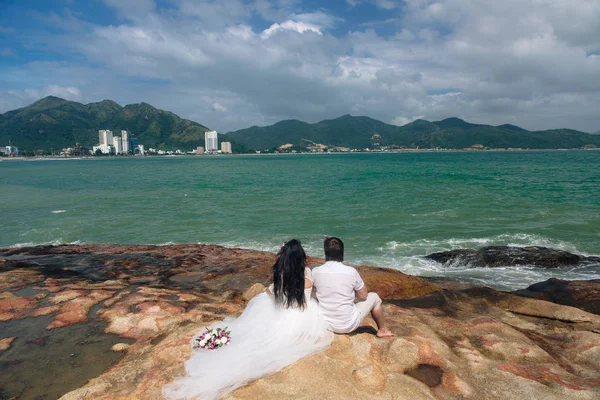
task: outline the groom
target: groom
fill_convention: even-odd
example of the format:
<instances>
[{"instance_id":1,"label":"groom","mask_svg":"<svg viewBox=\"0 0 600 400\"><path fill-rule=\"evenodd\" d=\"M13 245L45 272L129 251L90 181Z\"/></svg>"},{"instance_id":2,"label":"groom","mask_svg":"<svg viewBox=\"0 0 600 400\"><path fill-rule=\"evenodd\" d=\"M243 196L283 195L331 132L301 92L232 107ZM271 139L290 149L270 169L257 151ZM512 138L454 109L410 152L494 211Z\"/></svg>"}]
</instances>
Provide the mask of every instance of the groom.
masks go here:
<instances>
[{"instance_id":1,"label":"groom","mask_svg":"<svg viewBox=\"0 0 600 400\"><path fill-rule=\"evenodd\" d=\"M393 336L390 330L386 328L381 304L382 302L377 293L372 292L368 293L365 285L357 270L342 263L344 255L344 245L340 238L327 237L324 242L324 248L326 263L312 270L312 277L317 299L323 311L325 318L335 333L349 333L357 329L364 318L369 312L378 326L377 337L388 337ZM355 297L363 301L354 304Z\"/></svg>"}]
</instances>

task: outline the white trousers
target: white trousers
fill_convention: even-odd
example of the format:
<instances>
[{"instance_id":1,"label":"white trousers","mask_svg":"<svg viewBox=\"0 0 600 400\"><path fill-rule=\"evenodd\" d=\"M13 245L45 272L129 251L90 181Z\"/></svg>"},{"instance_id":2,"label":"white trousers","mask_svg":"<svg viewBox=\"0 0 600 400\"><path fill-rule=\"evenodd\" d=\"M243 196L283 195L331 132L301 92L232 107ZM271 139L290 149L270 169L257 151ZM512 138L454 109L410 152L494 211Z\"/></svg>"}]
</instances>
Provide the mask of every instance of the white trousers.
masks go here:
<instances>
[{"instance_id":1,"label":"white trousers","mask_svg":"<svg viewBox=\"0 0 600 400\"><path fill-rule=\"evenodd\" d=\"M360 317L360 321L364 320L364 319L370 312L378 307L382 304L382 301L376 292L369 292L366 300L356 303L356 306Z\"/></svg>"}]
</instances>

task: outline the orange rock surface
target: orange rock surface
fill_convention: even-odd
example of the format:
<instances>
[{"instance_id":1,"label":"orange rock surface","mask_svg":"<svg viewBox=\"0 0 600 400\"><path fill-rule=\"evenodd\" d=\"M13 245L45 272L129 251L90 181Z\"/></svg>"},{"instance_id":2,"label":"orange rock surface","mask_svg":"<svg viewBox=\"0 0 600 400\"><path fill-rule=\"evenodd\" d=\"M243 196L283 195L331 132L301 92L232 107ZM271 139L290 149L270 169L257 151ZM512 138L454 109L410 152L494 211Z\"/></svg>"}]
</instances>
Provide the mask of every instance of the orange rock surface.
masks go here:
<instances>
[{"instance_id":1,"label":"orange rock surface","mask_svg":"<svg viewBox=\"0 0 600 400\"><path fill-rule=\"evenodd\" d=\"M301 360L278 373L258 380L226 396L231 399L273 399L277 398L362 399L599 399L600 393L600 317L579 309L480 288L443 290L429 282L388 269L360 266L359 270L370 290L377 291L384 300L384 309L389 326L395 336L390 339L376 339L373 321L369 320L354 334L336 336L331 348L324 352ZM0 256L6 259L0 277L0 315L7 322L39 315L52 315L46 347L52 345L52 335L73 324L86 324L91 313L107 323L105 332L120 335L126 343L114 344L112 352L123 356L115 365L80 388L64 394L63 399L160 399L162 386L183 374L183 363L192 353L188 342L202 327L229 316L240 315L245 305L242 295L255 284L268 285L275 255L263 252L199 245L141 246L99 245L69 245L0 250ZM15 296L14 291L30 287L40 292L31 296ZM18 268L10 269L12 255L20 257ZM323 260L310 258L312 267ZM13 336L1 340L14 340Z\"/></svg>"}]
</instances>

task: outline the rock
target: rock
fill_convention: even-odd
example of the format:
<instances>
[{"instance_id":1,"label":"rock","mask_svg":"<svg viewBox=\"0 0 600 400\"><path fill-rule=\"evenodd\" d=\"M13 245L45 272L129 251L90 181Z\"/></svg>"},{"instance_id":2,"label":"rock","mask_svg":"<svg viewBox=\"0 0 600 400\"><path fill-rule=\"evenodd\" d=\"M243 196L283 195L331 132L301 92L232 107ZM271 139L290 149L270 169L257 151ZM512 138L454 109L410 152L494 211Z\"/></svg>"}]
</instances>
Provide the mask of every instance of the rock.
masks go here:
<instances>
[{"instance_id":1,"label":"rock","mask_svg":"<svg viewBox=\"0 0 600 400\"><path fill-rule=\"evenodd\" d=\"M44 280L44 276L36 271L31 271L18 268L13 269L8 265L3 265L3 267L0 271L0 291L16 291L40 282Z\"/></svg>"},{"instance_id":2,"label":"rock","mask_svg":"<svg viewBox=\"0 0 600 400\"><path fill-rule=\"evenodd\" d=\"M472 267L494 267L517 266L531 266L549 268L576 266L600 265L600 257L586 257L570 253L565 251L536 246L526 247L498 246L491 246L482 248L478 250L468 249L460 249L430 254L426 258L448 265L458 265Z\"/></svg>"},{"instance_id":3,"label":"rock","mask_svg":"<svg viewBox=\"0 0 600 400\"><path fill-rule=\"evenodd\" d=\"M49 299L49 301L56 304L61 303L72 300L83 295L82 291L69 290L65 290L53 296Z\"/></svg>"},{"instance_id":4,"label":"rock","mask_svg":"<svg viewBox=\"0 0 600 400\"><path fill-rule=\"evenodd\" d=\"M114 345L113 345L111 349L112 351L121 352L126 351L129 349L130 345L125 343L118 343Z\"/></svg>"},{"instance_id":5,"label":"rock","mask_svg":"<svg viewBox=\"0 0 600 400\"><path fill-rule=\"evenodd\" d=\"M422 399L518 399L522 398L562 400L568 398L596 400L600 387L600 336L588 331L589 326L578 328L563 322L519 315L504 311L503 306L508 303L531 300L490 290L484 295L482 291L477 298L466 292L444 293L448 298L446 306L442 308L432 302L412 302L421 306L404 308L384 303L388 325L397 337L388 340L376 339L372 332L347 335L336 335L331 348L324 352L299 361L279 373L253 382L229 395L226 399L326 398L381 399L399 398ZM514 327L515 319L527 318L529 322L523 321L531 330L523 330ZM487 309L481 309L482 299L489 299L490 303ZM531 302L530 307L539 306L539 303Z\"/></svg>"},{"instance_id":6,"label":"rock","mask_svg":"<svg viewBox=\"0 0 600 400\"><path fill-rule=\"evenodd\" d=\"M16 296L10 292L2 292L4 293L0 293L0 300L11 299L11 298L15 298Z\"/></svg>"},{"instance_id":7,"label":"rock","mask_svg":"<svg viewBox=\"0 0 600 400\"><path fill-rule=\"evenodd\" d=\"M368 287L381 295L388 325L396 337L381 340L375 336L374 322L368 318L356 333L335 336L332 347L321 353L305 358L275 374L259 379L225 397L231 399L328 398L355 399L522 399L598 399L600 387L600 323L597 316L579 309L484 288L464 288L458 285L445 290L432 283L391 270L362 266L359 270ZM206 325L241 313L252 292L269 283L274 255L265 252L198 245L145 246L92 245L64 245L0 250L0 256L7 259L0 271L0 310L12 317L2 324L27 324L19 319L42 315L42 329L49 320L58 325L43 336L45 346L32 342L25 348L48 350L58 342L55 337L70 324L107 324L106 331L121 335L110 352L99 353L96 357L119 356L120 361L79 388L62 394L62 399L159 399L163 385L184 374L183 363L191 354L189 340ZM6 395L30 397L45 390L34 377L24 377L27 386L24 392ZM31 297L15 296L12 291L32 285L41 293ZM580 299L595 299L594 286L580 285L589 293ZM51 383L58 386L72 378L66 375ZM79 348L69 360L76 363L83 346ZM308 262L313 266L323 261L311 257ZM43 374L55 373L50 365ZM21 276L28 284L24 286L18 281Z\"/></svg>"},{"instance_id":8,"label":"rock","mask_svg":"<svg viewBox=\"0 0 600 400\"><path fill-rule=\"evenodd\" d=\"M600 279L585 281L569 281L552 278L546 281L534 284L525 289L515 291L512 293L522 296L555 302L556 303L579 308L588 312L600 315Z\"/></svg>"},{"instance_id":9,"label":"rock","mask_svg":"<svg viewBox=\"0 0 600 400\"><path fill-rule=\"evenodd\" d=\"M423 279L401 273L395 270L384 268L368 266L359 266L357 269L363 278L369 291L377 292L382 299L387 300L412 298L421 296L439 290L438 286Z\"/></svg>"},{"instance_id":10,"label":"rock","mask_svg":"<svg viewBox=\"0 0 600 400\"><path fill-rule=\"evenodd\" d=\"M419 364L416 368L405 372L405 374L426 384L430 388L438 386L442 383L442 379L444 372L439 366L435 365L423 364Z\"/></svg>"},{"instance_id":11,"label":"rock","mask_svg":"<svg viewBox=\"0 0 600 400\"><path fill-rule=\"evenodd\" d=\"M553 319L561 321L574 323L585 322L600 323L600 317L573 307L559 305L543 301L530 300L531 301L523 303L516 302L512 305L508 307L508 310L514 313L530 316Z\"/></svg>"},{"instance_id":12,"label":"rock","mask_svg":"<svg viewBox=\"0 0 600 400\"><path fill-rule=\"evenodd\" d=\"M52 297L49 301L51 302L58 297L57 303L64 303L54 321L45 328L49 330L82 322L87 321L89 312L91 307L102 301L111 297L115 293L103 290L93 290L85 294L72 291L68 291L67 296L61 296L62 292Z\"/></svg>"},{"instance_id":13,"label":"rock","mask_svg":"<svg viewBox=\"0 0 600 400\"><path fill-rule=\"evenodd\" d=\"M251 286L248 290L246 290L242 296L242 299L246 302L250 301L250 300L258 294L263 292L265 288L265 286L259 283L255 283L255 284Z\"/></svg>"},{"instance_id":14,"label":"rock","mask_svg":"<svg viewBox=\"0 0 600 400\"><path fill-rule=\"evenodd\" d=\"M5 351L9 349L12 343L16 338L17 337L11 337L7 338L0 338L0 351Z\"/></svg>"},{"instance_id":15,"label":"rock","mask_svg":"<svg viewBox=\"0 0 600 400\"><path fill-rule=\"evenodd\" d=\"M5 296L5 298L0 301L0 321L7 321L22 318L36 306L37 300L33 297Z\"/></svg>"},{"instance_id":16,"label":"rock","mask_svg":"<svg viewBox=\"0 0 600 400\"><path fill-rule=\"evenodd\" d=\"M46 346L47 343L50 337L51 336L44 336L33 339L30 339L25 342L28 344L33 344L42 347Z\"/></svg>"},{"instance_id":17,"label":"rock","mask_svg":"<svg viewBox=\"0 0 600 400\"><path fill-rule=\"evenodd\" d=\"M371 391L380 392L383 390L385 383L385 378L382 372L378 366L374 365L366 365L368 366L361 367L352 371L352 375L354 380L355 385L360 389L369 392Z\"/></svg>"}]
</instances>

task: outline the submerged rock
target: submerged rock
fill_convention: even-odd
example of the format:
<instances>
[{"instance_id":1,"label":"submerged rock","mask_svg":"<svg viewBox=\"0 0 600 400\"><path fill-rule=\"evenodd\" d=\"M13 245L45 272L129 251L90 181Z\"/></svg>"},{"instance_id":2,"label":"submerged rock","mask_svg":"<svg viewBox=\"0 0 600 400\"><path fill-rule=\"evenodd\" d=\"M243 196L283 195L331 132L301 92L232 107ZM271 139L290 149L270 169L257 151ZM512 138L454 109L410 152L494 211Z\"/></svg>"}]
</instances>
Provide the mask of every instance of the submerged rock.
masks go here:
<instances>
[{"instance_id":1,"label":"submerged rock","mask_svg":"<svg viewBox=\"0 0 600 400\"><path fill-rule=\"evenodd\" d=\"M435 253L429 255L424 258L433 260L446 265L458 265L470 267L495 267L518 266L531 266L547 268L553 268L575 266L600 265L600 257L587 257L574 254L565 251L536 246L524 247L502 246L489 246L477 250L473 249L460 249Z\"/></svg>"}]
</instances>

